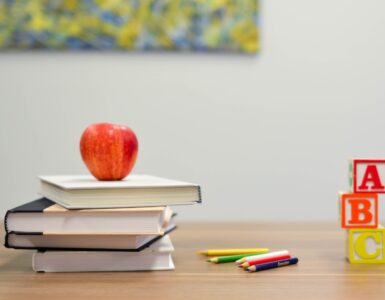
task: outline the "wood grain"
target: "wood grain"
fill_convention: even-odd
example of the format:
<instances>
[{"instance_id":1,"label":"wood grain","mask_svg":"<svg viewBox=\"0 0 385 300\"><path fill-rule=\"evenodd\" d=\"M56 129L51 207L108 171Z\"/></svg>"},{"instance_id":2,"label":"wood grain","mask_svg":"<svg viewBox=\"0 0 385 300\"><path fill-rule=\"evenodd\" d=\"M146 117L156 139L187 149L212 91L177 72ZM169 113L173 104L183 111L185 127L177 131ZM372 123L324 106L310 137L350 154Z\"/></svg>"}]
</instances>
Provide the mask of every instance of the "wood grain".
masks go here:
<instances>
[{"instance_id":1,"label":"wood grain","mask_svg":"<svg viewBox=\"0 0 385 300\"><path fill-rule=\"evenodd\" d=\"M181 223L178 230L171 234L176 250L174 256L176 271L103 273L34 273L31 268L31 251L14 250L2 248L0 252L0 299L28 299L32 300L53 299L167 299L248 299L252 298L265 299L385 299L385 265L349 265L345 259L345 234L336 224L326 223L259 223ZM232 263L216 265L205 262L205 258L196 254L196 250L223 247L269 247L273 250L288 249L294 255L298 256L301 262L297 265L250 274L238 269Z\"/></svg>"}]
</instances>

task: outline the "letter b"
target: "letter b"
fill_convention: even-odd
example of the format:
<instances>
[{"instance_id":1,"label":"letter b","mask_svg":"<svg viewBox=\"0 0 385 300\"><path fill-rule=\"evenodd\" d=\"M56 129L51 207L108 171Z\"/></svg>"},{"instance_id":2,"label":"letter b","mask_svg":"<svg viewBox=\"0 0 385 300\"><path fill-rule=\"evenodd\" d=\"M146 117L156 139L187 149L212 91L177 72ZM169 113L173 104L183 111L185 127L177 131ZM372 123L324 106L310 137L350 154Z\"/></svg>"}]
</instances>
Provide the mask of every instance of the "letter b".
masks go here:
<instances>
[{"instance_id":1,"label":"letter b","mask_svg":"<svg viewBox=\"0 0 385 300\"><path fill-rule=\"evenodd\" d=\"M341 228L377 228L378 224L378 198L377 194L342 194L340 199L341 203Z\"/></svg>"}]
</instances>

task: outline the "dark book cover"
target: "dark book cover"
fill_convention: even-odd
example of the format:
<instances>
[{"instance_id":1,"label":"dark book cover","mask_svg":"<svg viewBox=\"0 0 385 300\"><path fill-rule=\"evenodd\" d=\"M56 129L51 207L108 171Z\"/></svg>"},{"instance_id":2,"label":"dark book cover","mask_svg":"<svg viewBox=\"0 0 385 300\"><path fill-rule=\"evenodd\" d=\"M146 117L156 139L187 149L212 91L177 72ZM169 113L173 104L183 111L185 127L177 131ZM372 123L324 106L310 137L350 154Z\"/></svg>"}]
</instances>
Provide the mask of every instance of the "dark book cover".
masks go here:
<instances>
[{"instance_id":1,"label":"dark book cover","mask_svg":"<svg viewBox=\"0 0 385 300\"><path fill-rule=\"evenodd\" d=\"M7 248L20 249L33 250L46 251L44 250L76 251L109 251L132 252L139 252L150 246L154 243L159 240L166 235L177 229L177 226L174 226L165 231L163 235L157 236L145 244L138 248L132 249L112 249L107 247L105 248L100 248L96 249L92 248L74 248L44 247L45 248L37 247L16 247L8 244L8 238L10 234L21 235L43 235L43 233L35 232L37 233L33 233L27 232L29 233L17 232L10 232L6 234L4 246Z\"/></svg>"},{"instance_id":2,"label":"dark book cover","mask_svg":"<svg viewBox=\"0 0 385 300\"><path fill-rule=\"evenodd\" d=\"M46 198L41 198L36 200L35 200L16 207L7 211L4 220L4 224L5 230L8 234L9 231L7 225L7 220L10 213L35 213L33 212L40 213L44 211L44 209L45 209L55 204L56 203Z\"/></svg>"}]
</instances>

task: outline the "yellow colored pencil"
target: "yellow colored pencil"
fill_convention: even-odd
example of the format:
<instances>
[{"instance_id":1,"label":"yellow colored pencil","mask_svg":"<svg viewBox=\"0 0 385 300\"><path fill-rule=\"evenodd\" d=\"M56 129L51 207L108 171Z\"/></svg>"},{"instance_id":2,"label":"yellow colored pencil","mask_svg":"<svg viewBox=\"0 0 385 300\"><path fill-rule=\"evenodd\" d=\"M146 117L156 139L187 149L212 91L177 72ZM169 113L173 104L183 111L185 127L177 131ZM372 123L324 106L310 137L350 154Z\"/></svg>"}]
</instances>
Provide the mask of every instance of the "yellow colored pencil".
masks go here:
<instances>
[{"instance_id":1,"label":"yellow colored pencil","mask_svg":"<svg viewBox=\"0 0 385 300\"><path fill-rule=\"evenodd\" d=\"M234 249L212 249L199 251L198 253L201 254L208 256L220 256L233 255L244 254L253 253L257 254L261 253L265 253L269 252L269 248L236 248Z\"/></svg>"},{"instance_id":2,"label":"yellow colored pencil","mask_svg":"<svg viewBox=\"0 0 385 300\"><path fill-rule=\"evenodd\" d=\"M206 261L218 264L223 263L234 262L237 260L247 256L252 256L256 255L255 253L251 254L250 253L246 254L242 254L223 256L211 257ZM261 255L262 255L262 253L258 254Z\"/></svg>"}]
</instances>

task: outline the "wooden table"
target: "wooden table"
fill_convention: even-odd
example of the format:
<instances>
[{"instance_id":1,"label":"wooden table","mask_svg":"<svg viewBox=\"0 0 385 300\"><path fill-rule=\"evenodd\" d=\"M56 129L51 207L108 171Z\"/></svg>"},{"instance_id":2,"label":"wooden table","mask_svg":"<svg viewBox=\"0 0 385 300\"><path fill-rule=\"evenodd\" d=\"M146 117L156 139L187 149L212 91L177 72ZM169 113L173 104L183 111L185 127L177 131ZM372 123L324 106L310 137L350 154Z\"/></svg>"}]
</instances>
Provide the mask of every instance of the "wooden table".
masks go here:
<instances>
[{"instance_id":1,"label":"wooden table","mask_svg":"<svg viewBox=\"0 0 385 300\"><path fill-rule=\"evenodd\" d=\"M286 299L385 299L385 265L350 265L344 260L345 248L345 234L336 224L322 223L181 223L177 231L171 234L176 250L174 258L176 271L105 273L34 273L31 269L31 252L1 248L0 253L0 299L67 299L157 299ZM216 265L205 262L204 258L195 253L197 249L229 247L252 247L250 246L267 247L274 249L288 249L301 260L298 265L249 274L236 268L233 263Z\"/></svg>"}]
</instances>

